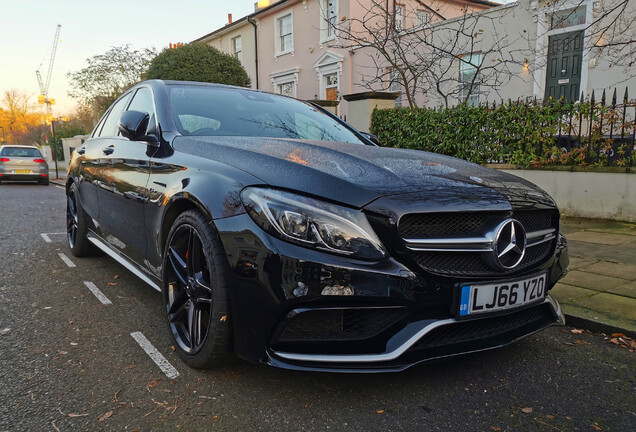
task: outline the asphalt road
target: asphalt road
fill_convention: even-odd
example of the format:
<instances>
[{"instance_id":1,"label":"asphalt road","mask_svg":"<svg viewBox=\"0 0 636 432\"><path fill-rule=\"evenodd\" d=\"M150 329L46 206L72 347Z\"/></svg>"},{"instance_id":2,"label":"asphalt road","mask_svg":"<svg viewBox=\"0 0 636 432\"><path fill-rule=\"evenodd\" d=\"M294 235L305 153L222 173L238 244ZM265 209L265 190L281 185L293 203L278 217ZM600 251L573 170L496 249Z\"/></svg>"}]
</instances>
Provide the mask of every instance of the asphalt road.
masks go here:
<instances>
[{"instance_id":1,"label":"asphalt road","mask_svg":"<svg viewBox=\"0 0 636 432\"><path fill-rule=\"evenodd\" d=\"M71 256L62 233L65 228L65 190L56 186L2 184L0 194L0 431L113 430L258 431L410 431L607 430L621 431L636 430L635 354L612 344L599 334L571 332L571 327L554 327L506 348L432 364L423 364L398 374L364 375L289 372L237 360L231 368L203 371L188 369L172 350L159 294L106 256L80 259ZM180 375L170 380L130 334L140 331ZM84 282L92 282L111 304L103 305ZM59 254L64 254L75 267L69 267Z\"/></svg>"}]
</instances>

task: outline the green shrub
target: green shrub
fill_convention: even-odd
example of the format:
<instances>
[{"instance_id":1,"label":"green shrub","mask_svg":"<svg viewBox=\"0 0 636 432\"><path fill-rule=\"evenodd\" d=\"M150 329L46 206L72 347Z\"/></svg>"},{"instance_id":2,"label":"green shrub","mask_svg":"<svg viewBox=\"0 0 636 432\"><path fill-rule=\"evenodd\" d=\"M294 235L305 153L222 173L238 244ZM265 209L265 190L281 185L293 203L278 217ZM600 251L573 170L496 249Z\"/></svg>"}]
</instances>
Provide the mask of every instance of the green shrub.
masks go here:
<instances>
[{"instance_id":1,"label":"green shrub","mask_svg":"<svg viewBox=\"0 0 636 432\"><path fill-rule=\"evenodd\" d=\"M604 151L611 148L613 141L602 135L601 124L607 135L610 123L616 131L621 129L621 120L614 109L595 105L592 115L592 129L590 134L589 125L591 106L589 102L573 103L565 101L553 101L552 103L541 105L530 103L509 102L499 105L483 105L474 107L462 104L452 108L401 108L373 110L371 130L385 146L431 151L457 157L477 163L507 163L528 166L537 166L554 164L599 165L610 165ZM627 146L621 144L611 164L622 166L631 165L632 159L625 150ZM580 147L563 152L557 137L566 136ZM626 122L627 129L631 131L632 123Z\"/></svg>"},{"instance_id":2,"label":"green shrub","mask_svg":"<svg viewBox=\"0 0 636 432\"><path fill-rule=\"evenodd\" d=\"M152 60L146 75L147 79L194 81L226 84L246 87L250 87L250 78L238 59L204 43L191 43L177 48L166 48Z\"/></svg>"}]
</instances>

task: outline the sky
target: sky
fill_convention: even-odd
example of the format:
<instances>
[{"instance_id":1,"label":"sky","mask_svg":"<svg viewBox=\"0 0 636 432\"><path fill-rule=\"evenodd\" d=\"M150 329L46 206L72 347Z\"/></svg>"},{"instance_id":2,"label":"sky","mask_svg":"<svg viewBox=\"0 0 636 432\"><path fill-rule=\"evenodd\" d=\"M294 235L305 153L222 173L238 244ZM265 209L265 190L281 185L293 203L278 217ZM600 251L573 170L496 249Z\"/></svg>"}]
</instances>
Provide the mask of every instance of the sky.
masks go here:
<instances>
[{"instance_id":1,"label":"sky","mask_svg":"<svg viewBox=\"0 0 636 432\"><path fill-rule=\"evenodd\" d=\"M39 67L45 81L48 68L50 52L58 23L62 25L49 90L49 97L57 99L52 112L57 115L70 114L76 102L66 94L70 88L66 76L67 72L83 69L87 58L103 53L111 47L129 43L133 49L153 47L160 51L171 43L192 41L228 23L228 13L232 13L234 21L254 11L255 0L199 0L155 1L123 0L96 1L92 0L0 0L0 39L2 46L0 53L0 99L6 90L16 89L32 96L32 103L36 105L39 88L36 73Z\"/></svg>"}]
</instances>

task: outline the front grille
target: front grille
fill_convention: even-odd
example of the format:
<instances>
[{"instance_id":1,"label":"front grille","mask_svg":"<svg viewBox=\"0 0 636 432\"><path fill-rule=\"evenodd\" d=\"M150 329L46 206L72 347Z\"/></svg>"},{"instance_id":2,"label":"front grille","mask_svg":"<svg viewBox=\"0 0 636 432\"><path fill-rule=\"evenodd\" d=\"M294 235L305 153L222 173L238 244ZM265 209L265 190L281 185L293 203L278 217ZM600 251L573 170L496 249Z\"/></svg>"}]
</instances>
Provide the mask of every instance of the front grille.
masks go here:
<instances>
[{"instance_id":1,"label":"front grille","mask_svg":"<svg viewBox=\"0 0 636 432\"><path fill-rule=\"evenodd\" d=\"M524 227L527 232L537 231L552 228L556 228L558 225L558 214L556 210L543 210L539 211L535 210L525 210L521 211L517 211L513 212L513 218L518 220Z\"/></svg>"},{"instance_id":2,"label":"front grille","mask_svg":"<svg viewBox=\"0 0 636 432\"><path fill-rule=\"evenodd\" d=\"M554 210L517 210L513 212L433 213L409 214L402 217L399 223L399 234L404 239L439 239L443 245L443 238L472 237L481 237L486 231L496 228L498 224L511 217L521 222L527 233L558 228L558 212ZM542 264L550 258L556 247L556 239L526 248L525 256L520 264L511 270L497 270L487 265L482 252L428 251L409 251L409 257L413 259L419 267L428 272L446 276L469 277L482 277L508 275L523 272Z\"/></svg>"},{"instance_id":3,"label":"front grille","mask_svg":"<svg viewBox=\"0 0 636 432\"><path fill-rule=\"evenodd\" d=\"M531 327L542 328L554 322L555 318L548 305L544 304L510 314L460 322L445 326L438 327L420 339L411 349L416 350L435 348L494 338L514 332L518 330Z\"/></svg>"},{"instance_id":4,"label":"front grille","mask_svg":"<svg viewBox=\"0 0 636 432\"><path fill-rule=\"evenodd\" d=\"M332 309L312 310L300 313L292 318L279 337L277 342L302 342L325 341L351 341L369 339L379 334L394 325L409 314L408 310L404 308L375 308L371 309Z\"/></svg>"},{"instance_id":5,"label":"front grille","mask_svg":"<svg viewBox=\"0 0 636 432\"><path fill-rule=\"evenodd\" d=\"M555 228L558 222L558 215L556 210L519 210L512 212L492 212L454 213L450 212L434 213L417 213L404 215L399 222L399 230L401 237L406 239L427 238L437 238L451 236L469 235L479 232L490 217L495 217L502 221L509 217L519 220L527 231L534 231L551 228Z\"/></svg>"},{"instance_id":6,"label":"front grille","mask_svg":"<svg viewBox=\"0 0 636 432\"><path fill-rule=\"evenodd\" d=\"M448 276L460 276L464 277L475 276L493 276L518 273L541 264L549 258L556 244L556 240L552 240L526 249L526 253L522 261L518 266L511 270L496 270L488 266L484 261L479 253L453 252L411 252L411 256L421 268L432 273Z\"/></svg>"},{"instance_id":7,"label":"front grille","mask_svg":"<svg viewBox=\"0 0 636 432\"><path fill-rule=\"evenodd\" d=\"M435 238L445 236L461 235L478 231L493 213L483 212L481 213L440 213L418 214L408 214L403 216L399 222L399 227L400 235L404 238Z\"/></svg>"}]
</instances>

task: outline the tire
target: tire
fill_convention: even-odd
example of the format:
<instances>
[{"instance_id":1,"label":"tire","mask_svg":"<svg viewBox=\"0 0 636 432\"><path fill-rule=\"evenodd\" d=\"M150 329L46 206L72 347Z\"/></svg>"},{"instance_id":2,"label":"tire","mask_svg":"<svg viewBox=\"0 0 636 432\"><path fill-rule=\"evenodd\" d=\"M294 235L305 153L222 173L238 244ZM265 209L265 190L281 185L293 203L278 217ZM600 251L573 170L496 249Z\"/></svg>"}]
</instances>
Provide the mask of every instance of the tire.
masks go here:
<instances>
[{"instance_id":1,"label":"tire","mask_svg":"<svg viewBox=\"0 0 636 432\"><path fill-rule=\"evenodd\" d=\"M76 257L92 256L95 252L95 246L88 240L87 235L88 231L86 223L86 216L77 199L77 187L75 183L72 183L67 191L67 241L72 254Z\"/></svg>"},{"instance_id":2,"label":"tire","mask_svg":"<svg viewBox=\"0 0 636 432\"><path fill-rule=\"evenodd\" d=\"M174 343L175 350L188 366L200 369L225 365L233 358L231 354L231 338L227 281L228 269L227 260L218 233L209 220L202 212L193 209L183 213L176 219L169 232L164 250L162 291L166 310L168 327Z\"/></svg>"}]
</instances>

